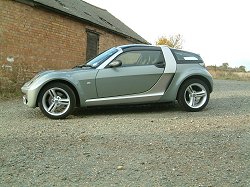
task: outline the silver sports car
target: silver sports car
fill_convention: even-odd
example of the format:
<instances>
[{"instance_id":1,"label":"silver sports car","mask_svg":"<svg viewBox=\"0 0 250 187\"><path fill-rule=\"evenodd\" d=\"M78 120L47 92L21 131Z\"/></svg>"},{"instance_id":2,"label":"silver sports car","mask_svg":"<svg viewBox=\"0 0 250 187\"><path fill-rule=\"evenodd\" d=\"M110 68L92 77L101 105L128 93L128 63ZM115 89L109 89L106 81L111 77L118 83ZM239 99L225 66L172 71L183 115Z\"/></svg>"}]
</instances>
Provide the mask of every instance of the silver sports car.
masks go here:
<instances>
[{"instance_id":1,"label":"silver sports car","mask_svg":"<svg viewBox=\"0 0 250 187\"><path fill-rule=\"evenodd\" d=\"M22 87L22 92L25 94L23 98L24 103L30 107L34 108L38 106L47 117L54 119L64 118L71 114L76 107L128 104L171 102L178 100L179 105L185 110L194 112L202 110L207 104L211 93L213 89L213 81L211 76L207 70L201 57L197 54L185 51L170 48L165 46L138 45L134 44L115 47L107 50L85 64L77 66L72 69L57 71L48 71L39 73Z\"/></svg>"}]
</instances>

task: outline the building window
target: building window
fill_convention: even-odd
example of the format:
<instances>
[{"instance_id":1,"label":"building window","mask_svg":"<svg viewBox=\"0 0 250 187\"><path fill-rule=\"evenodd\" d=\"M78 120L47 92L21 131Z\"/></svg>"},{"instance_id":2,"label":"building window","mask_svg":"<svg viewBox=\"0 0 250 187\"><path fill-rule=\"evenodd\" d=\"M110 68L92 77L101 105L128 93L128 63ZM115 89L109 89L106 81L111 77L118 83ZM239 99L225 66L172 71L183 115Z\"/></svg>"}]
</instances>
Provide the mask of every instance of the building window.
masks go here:
<instances>
[{"instance_id":1,"label":"building window","mask_svg":"<svg viewBox=\"0 0 250 187\"><path fill-rule=\"evenodd\" d=\"M99 34L94 32L88 31L87 32L87 44L86 59L87 61L91 59L96 56L97 56L99 47Z\"/></svg>"}]
</instances>

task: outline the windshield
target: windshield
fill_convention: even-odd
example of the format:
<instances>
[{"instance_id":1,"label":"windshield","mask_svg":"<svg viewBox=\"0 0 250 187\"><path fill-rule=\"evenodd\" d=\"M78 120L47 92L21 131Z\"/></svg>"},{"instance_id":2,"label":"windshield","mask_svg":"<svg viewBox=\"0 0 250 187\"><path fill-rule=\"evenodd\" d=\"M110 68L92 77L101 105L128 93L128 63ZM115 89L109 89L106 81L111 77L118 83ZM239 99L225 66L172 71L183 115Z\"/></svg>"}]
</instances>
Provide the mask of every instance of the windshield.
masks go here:
<instances>
[{"instance_id":1,"label":"windshield","mask_svg":"<svg viewBox=\"0 0 250 187\"><path fill-rule=\"evenodd\" d=\"M95 68L102 64L105 61L118 51L118 49L114 48L112 48L108 50L103 52L103 53L100 54L89 61L87 63L88 66L95 67Z\"/></svg>"}]
</instances>

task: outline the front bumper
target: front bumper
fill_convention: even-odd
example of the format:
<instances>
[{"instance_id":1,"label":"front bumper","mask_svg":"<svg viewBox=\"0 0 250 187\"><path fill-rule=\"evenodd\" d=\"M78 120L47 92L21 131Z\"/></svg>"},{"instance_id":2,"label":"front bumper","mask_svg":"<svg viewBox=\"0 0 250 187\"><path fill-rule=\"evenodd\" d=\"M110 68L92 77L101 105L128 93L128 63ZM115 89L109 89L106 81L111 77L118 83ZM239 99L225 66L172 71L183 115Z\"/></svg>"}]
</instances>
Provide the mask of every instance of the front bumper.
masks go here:
<instances>
[{"instance_id":1,"label":"front bumper","mask_svg":"<svg viewBox=\"0 0 250 187\"><path fill-rule=\"evenodd\" d=\"M27 97L25 94L23 97L23 102L26 106L28 102Z\"/></svg>"},{"instance_id":2,"label":"front bumper","mask_svg":"<svg viewBox=\"0 0 250 187\"><path fill-rule=\"evenodd\" d=\"M37 106L37 98L38 94L37 89L31 89L31 87L29 87L26 83L21 89L24 94L23 99L23 103L28 106L32 108L38 107Z\"/></svg>"}]
</instances>

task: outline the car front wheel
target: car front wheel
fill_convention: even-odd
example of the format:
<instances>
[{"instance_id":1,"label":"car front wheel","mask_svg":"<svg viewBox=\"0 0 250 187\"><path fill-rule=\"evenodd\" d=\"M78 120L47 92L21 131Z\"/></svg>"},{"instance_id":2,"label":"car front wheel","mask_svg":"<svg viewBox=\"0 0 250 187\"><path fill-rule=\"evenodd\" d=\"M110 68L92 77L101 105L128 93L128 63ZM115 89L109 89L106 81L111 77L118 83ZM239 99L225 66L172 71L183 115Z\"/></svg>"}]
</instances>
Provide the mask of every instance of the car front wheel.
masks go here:
<instances>
[{"instance_id":1,"label":"car front wheel","mask_svg":"<svg viewBox=\"0 0 250 187\"><path fill-rule=\"evenodd\" d=\"M178 102L182 108L183 108L187 111L196 112L201 110L207 106L210 96L210 92L206 83L199 79L191 79L186 81L181 85L181 86L179 90L178 97Z\"/></svg>"},{"instance_id":2,"label":"car front wheel","mask_svg":"<svg viewBox=\"0 0 250 187\"><path fill-rule=\"evenodd\" d=\"M71 88L65 84L61 83L53 83L46 85L41 91L38 98L38 103L39 107L44 114L48 117L52 119L61 119L65 118L72 113L76 105L76 100L75 95Z\"/></svg>"}]
</instances>

